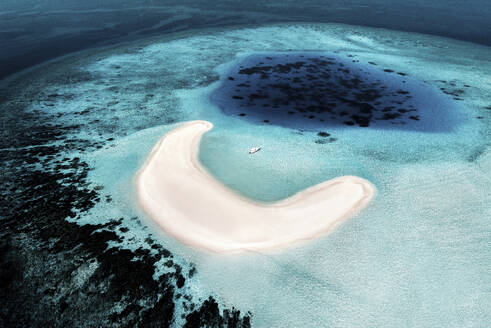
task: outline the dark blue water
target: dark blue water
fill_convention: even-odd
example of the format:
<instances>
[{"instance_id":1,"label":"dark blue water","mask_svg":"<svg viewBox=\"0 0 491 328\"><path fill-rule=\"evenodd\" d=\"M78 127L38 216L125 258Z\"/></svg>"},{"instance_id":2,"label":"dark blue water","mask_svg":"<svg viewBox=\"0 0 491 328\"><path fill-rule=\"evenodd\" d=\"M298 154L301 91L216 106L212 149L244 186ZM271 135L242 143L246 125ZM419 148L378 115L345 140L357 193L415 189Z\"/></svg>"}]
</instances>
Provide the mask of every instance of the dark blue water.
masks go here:
<instances>
[{"instance_id":1,"label":"dark blue water","mask_svg":"<svg viewBox=\"0 0 491 328\"><path fill-rule=\"evenodd\" d=\"M293 21L310 22L333 22L432 34L489 45L491 45L491 2L482 0L460 1L404 1L356 0L347 2L342 0L320 1L253 1L241 2L218 0L220 1L132 0L87 1L63 0L1 0L0 8L0 79L28 67L62 55L96 46L131 40L142 37L196 29Z\"/></svg>"},{"instance_id":2,"label":"dark blue water","mask_svg":"<svg viewBox=\"0 0 491 328\"><path fill-rule=\"evenodd\" d=\"M277 53L252 55L245 58L232 67L219 88L212 93L211 100L227 114L234 115L262 124L272 124L298 129L319 129L343 126L357 128L398 129L432 132L451 131L458 122L450 108L431 104L444 101L444 96L441 92L435 93L423 84L411 80L407 73L394 70L371 61L367 63L360 62L355 56L349 54L343 56L332 53ZM453 97L456 101L461 98Z\"/></svg>"}]
</instances>

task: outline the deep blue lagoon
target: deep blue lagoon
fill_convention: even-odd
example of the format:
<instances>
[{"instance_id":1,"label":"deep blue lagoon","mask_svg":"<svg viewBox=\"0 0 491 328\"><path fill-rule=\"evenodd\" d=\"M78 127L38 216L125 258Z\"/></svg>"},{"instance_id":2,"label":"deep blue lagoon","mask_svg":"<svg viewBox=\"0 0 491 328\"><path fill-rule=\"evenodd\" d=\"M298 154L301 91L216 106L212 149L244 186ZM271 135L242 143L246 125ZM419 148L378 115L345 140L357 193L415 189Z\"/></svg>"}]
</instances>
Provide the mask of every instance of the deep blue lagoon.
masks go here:
<instances>
[{"instance_id":1,"label":"deep blue lagoon","mask_svg":"<svg viewBox=\"0 0 491 328\"><path fill-rule=\"evenodd\" d=\"M300 53L286 52L248 56L237 63L231 70L221 86L212 94L212 100L227 113L250 118L256 121L300 129L318 129L338 126L371 127L377 129L397 129L418 130L424 132L450 131L458 122L457 114L450 108L433 104L446 102L444 95L411 79L405 72L396 72L389 68L379 68L375 62L362 63L350 54L339 56L312 52ZM462 100L455 94L454 100ZM425 104L419 99L425 99Z\"/></svg>"}]
</instances>

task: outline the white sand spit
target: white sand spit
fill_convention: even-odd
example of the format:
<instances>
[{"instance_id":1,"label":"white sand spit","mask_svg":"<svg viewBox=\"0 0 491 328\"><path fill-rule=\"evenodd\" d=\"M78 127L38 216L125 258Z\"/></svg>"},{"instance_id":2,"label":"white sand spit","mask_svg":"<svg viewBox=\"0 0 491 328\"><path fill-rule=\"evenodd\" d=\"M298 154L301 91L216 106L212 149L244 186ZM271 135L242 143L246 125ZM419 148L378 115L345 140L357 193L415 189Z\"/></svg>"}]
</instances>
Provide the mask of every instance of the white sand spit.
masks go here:
<instances>
[{"instance_id":1,"label":"white sand spit","mask_svg":"<svg viewBox=\"0 0 491 328\"><path fill-rule=\"evenodd\" d=\"M208 121L192 121L184 124L166 134L153 149L148 159L137 175L136 182L138 199L145 212L167 233L184 243L197 248L220 252L256 251L285 247L302 240L312 239L327 233L368 204L374 196L376 189L369 181L353 176L342 176L305 189L286 199L272 203L259 203L243 197L219 182L201 165L198 159L199 146L202 135L214 126Z\"/></svg>"}]
</instances>

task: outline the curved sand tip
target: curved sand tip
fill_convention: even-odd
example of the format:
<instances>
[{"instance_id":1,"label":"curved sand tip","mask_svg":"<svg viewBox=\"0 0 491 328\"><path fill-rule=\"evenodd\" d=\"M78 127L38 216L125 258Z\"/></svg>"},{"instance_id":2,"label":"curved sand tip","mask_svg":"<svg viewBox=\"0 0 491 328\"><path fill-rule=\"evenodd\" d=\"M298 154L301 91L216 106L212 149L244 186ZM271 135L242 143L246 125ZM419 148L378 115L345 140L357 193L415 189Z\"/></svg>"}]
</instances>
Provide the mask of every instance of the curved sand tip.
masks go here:
<instances>
[{"instance_id":1,"label":"curved sand tip","mask_svg":"<svg viewBox=\"0 0 491 328\"><path fill-rule=\"evenodd\" d=\"M317 237L326 233L369 203L375 192L375 187L369 182L359 177L345 176L333 179L308 188L286 199L270 204L254 202L241 196L224 186L214 178L203 168L198 159L199 146L202 135L213 127L211 123L204 121L190 121L166 134L153 149L147 161L137 175L137 193L140 204L144 209L166 232L182 242L192 246L218 252L225 252L272 249L287 246L298 241Z\"/></svg>"}]
</instances>

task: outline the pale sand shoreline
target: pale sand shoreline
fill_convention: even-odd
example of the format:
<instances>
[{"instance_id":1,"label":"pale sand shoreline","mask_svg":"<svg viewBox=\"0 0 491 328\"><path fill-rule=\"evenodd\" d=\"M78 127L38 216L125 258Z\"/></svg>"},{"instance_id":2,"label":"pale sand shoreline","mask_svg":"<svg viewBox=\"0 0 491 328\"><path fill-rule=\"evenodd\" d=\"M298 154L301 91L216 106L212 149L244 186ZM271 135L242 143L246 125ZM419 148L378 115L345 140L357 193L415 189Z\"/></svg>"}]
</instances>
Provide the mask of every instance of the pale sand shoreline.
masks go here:
<instances>
[{"instance_id":1,"label":"pale sand shoreline","mask_svg":"<svg viewBox=\"0 0 491 328\"><path fill-rule=\"evenodd\" d=\"M353 176L342 176L305 189L286 199L272 203L261 203L249 200L223 185L207 172L198 159L199 146L202 135L213 127L211 123L204 121L192 121L183 124L166 134L152 150L148 159L136 176L137 195L139 203L147 214L168 234L187 245L216 252L257 251L285 247L300 241L316 238L327 233L366 206L374 197L376 189L369 181Z\"/></svg>"}]
</instances>

